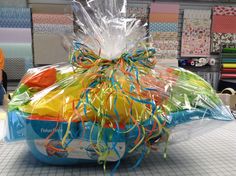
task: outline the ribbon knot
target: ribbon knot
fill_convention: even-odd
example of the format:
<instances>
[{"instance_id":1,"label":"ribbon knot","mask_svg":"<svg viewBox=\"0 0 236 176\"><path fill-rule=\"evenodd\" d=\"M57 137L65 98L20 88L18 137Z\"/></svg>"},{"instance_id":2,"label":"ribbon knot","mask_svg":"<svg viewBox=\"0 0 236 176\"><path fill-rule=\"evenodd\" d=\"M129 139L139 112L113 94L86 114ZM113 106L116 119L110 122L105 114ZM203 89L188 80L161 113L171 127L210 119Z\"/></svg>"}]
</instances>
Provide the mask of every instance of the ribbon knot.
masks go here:
<instances>
[{"instance_id":1,"label":"ribbon knot","mask_svg":"<svg viewBox=\"0 0 236 176\"><path fill-rule=\"evenodd\" d=\"M99 66L105 68L118 64L122 65L122 64L126 63L127 66L130 66L137 65L145 67L152 68L156 65L156 61L151 59L155 56L156 51L153 48L149 49L139 49L134 51L133 53L129 52L124 53L119 57L112 60L100 57L100 55L95 54L93 51L86 46L77 42L76 42L74 46L74 50L70 58L70 63L74 66L78 68L81 68L88 69L95 66Z\"/></svg>"}]
</instances>

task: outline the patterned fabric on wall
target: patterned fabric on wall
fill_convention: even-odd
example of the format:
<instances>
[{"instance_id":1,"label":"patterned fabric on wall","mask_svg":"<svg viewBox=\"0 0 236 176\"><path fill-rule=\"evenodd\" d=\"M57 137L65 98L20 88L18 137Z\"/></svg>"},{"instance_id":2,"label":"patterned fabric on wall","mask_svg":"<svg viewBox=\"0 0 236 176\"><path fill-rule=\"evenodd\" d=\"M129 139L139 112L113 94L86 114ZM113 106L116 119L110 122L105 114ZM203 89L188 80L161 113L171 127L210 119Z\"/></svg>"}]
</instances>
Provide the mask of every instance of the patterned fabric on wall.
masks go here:
<instances>
[{"instance_id":1,"label":"patterned fabric on wall","mask_svg":"<svg viewBox=\"0 0 236 176\"><path fill-rule=\"evenodd\" d=\"M178 24L174 23L159 23L155 22L157 23L150 23L149 27L149 31L152 32L176 32L178 29Z\"/></svg>"},{"instance_id":2,"label":"patterned fabric on wall","mask_svg":"<svg viewBox=\"0 0 236 176\"><path fill-rule=\"evenodd\" d=\"M73 21L72 16L68 16L63 14L32 14L33 22L35 24L57 24L72 25L73 23Z\"/></svg>"},{"instance_id":3,"label":"patterned fabric on wall","mask_svg":"<svg viewBox=\"0 0 236 176\"><path fill-rule=\"evenodd\" d=\"M30 43L0 43L0 47L4 52L6 58L27 58L27 59L31 58L31 63L32 61L32 44Z\"/></svg>"},{"instance_id":4,"label":"patterned fabric on wall","mask_svg":"<svg viewBox=\"0 0 236 176\"><path fill-rule=\"evenodd\" d=\"M210 55L210 38L211 18L210 20L211 15L211 11L209 10L193 10L188 9L184 10L184 21L182 33L182 37L181 54L182 57L206 57Z\"/></svg>"},{"instance_id":5,"label":"patterned fabric on wall","mask_svg":"<svg viewBox=\"0 0 236 176\"><path fill-rule=\"evenodd\" d=\"M202 19L210 19L211 17L211 11L209 10L197 10L189 9L185 9L184 12L184 20L185 18L189 18L193 19L191 18Z\"/></svg>"},{"instance_id":6,"label":"patterned fabric on wall","mask_svg":"<svg viewBox=\"0 0 236 176\"><path fill-rule=\"evenodd\" d=\"M137 4L139 3L128 3L127 10L127 17L135 17L141 20L141 24L143 25L148 23L148 4L143 3ZM145 29L144 33L147 33L147 27L146 30Z\"/></svg>"},{"instance_id":7,"label":"patterned fabric on wall","mask_svg":"<svg viewBox=\"0 0 236 176\"><path fill-rule=\"evenodd\" d=\"M236 8L234 7L217 6L213 8L213 15L216 16L216 15L223 16L236 16Z\"/></svg>"},{"instance_id":8,"label":"patterned fabric on wall","mask_svg":"<svg viewBox=\"0 0 236 176\"><path fill-rule=\"evenodd\" d=\"M27 0L1 0L0 3L0 7L17 7L26 8L27 6Z\"/></svg>"},{"instance_id":9,"label":"patterned fabric on wall","mask_svg":"<svg viewBox=\"0 0 236 176\"><path fill-rule=\"evenodd\" d=\"M231 7L217 6L213 8L213 12L212 29L212 35L211 44L212 52L216 53L220 52L220 48L222 43L230 43L235 41L236 28L235 23L236 25L236 7Z\"/></svg>"},{"instance_id":10,"label":"patterned fabric on wall","mask_svg":"<svg viewBox=\"0 0 236 176\"><path fill-rule=\"evenodd\" d=\"M20 20L23 19L30 19L31 17L30 9L28 8L0 8L0 18L16 19Z\"/></svg>"},{"instance_id":11,"label":"patterned fabric on wall","mask_svg":"<svg viewBox=\"0 0 236 176\"><path fill-rule=\"evenodd\" d=\"M31 28L31 23L30 19L23 19L19 20L17 19L13 19L1 18L0 21L0 27L3 28Z\"/></svg>"},{"instance_id":12,"label":"patterned fabric on wall","mask_svg":"<svg viewBox=\"0 0 236 176\"><path fill-rule=\"evenodd\" d=\"M31 16L30 9L28 8L0 8L0 27L3 28L31 28Z\"/></svg>"},{"instance_id":13,"label":"patterned fabric on wall","mask_svg":"<svg viewBox=\"0 0 236 176\"><path fill-rule=\"evenodd\" d=\"M221 48L221 43L229 43L236 42L236 34L226 33L212 33L212 38L211 40L212 44L213 52L219 52Z\"/></svg>"},{"instance_id":14,"label":"patterned fabric on wall","mask_svg":"<svg viewBox=\"0 0 236 176\"><path fill-rule=\"evenodd\" d=\"M16 57L12 58L6 58L5 61L5 70L7 74L8 78L8 79L15 80L20 80L24 75L26 71L30 68L32 68L32 59L23 58L19 58Z\"/></svg>"},{"instance_id":15,"label":"patterned fabric on wall","mask_svg":"<svg viewBox=\"0 0 236 176\"><path fill-rule=\"evenodd\" d=\"M56 14L48 13L43 13L40 11L37 13L33 13L32 16L33 20L34 40L34 52L35 64L37 65L52 64L60 62L63 62L67 60L68 54L62 44L63 43L61 35L62 36L66 34L71 34L74 32L73 19L73 15L71 14L67 14L67 15L60 13L54 13ZM60 10L63 10L62 6ZM33 7L33 12L35 12L34 9Z\"/></svg>"},{"instance_id":16,"label":"patterned fabric on wall","mask_svg":"<svg viewBox=\"0 0 236 176\"><path fill-rule=\"evenodd\" d=\"M157 55L158 59L176 59L178 54L178 50L177 52L179 42L178 41L178 30L179 8L179 4L171 3L152 3L150 9L149 22L150 20L149 28L150 34L153 39L153 44L157 49Z\"/></svg>"},{"instance_id":17,"label":"patterned fabric on wall","mask_svg":"<svg viewBox=\"0 0 236 176\"><path fill-rule=\"evenodd\" d=\"M66 4L46 4L46 5L43 3L33 3L29 4L29 5L32 10L32 13L35 14L62 14L60 15L68 14L72 14L72 10L71 5L70 3Z\"/></svg>"},{"instance_id":18,"label":"patterned fabric on wall","mask_svg":"<svg viewBox=\"0 0 236 176\"><path fill-rule=\"evenodd\" d=\"M152 14L149 19L150 22L154 22L159 21L157 22L162 22L167 23L165 22L176 23L178 20L179 16L178 14L168 13L152 13Z\"/></svg>"},{"instance_id":19,"label":"patterned fabric on wall","mask_svg":"<svg viewBox=\"0 0 236 176\"><path fill-rule=\"evenodd\" d=\"M60 35L56 34L34 34L34 44L35 60L35 64L39 64L37 65L44 64L53 64L61 62L66 62L68 59L68 54L64 48L63 49L62 38Z\"/></svg>"},{"instance_id":20,"label":"patterned fabric on wall","mask_svg":"<svg viewBox=\"0 0 236 176\"><path fill-rule=\"evenodd\" d=\"M71 25L54 24L53 24L34 24L34 33L57 33L61 34L66 33L73 33L73 26Z\"/></svg>"},{"instance_id":21,"label":"patterned fabric on wall","mask_svg":"<svg viewBox=\"0 0 236 176\"><path fill-rule=\"evenodd\" d=\"M127 16L131 16L135 15L135 17L140 18L147 18L148 16L148 6L144 4L129 4L127 7Z\"/></svg>"},{"instance_id":22,"label":"patterned fabric on wall","mask_svg":"<svg viewBox=\"0 0 236 176\"><path fill-rule=\"evenodd\" d=\"M214 16L213 18L214 22L212 26L212 31L215 33L236 33L236 24L235 26L236 20L236 16Z\"/></svg>"},{"instance_id":23,"label":"patterned fabric on wall","mask_svg":"<svg viewBox=\"0 0 236 176\"><path fill-rule=\"evenodd\" d=\"M0 28L0 42L3 43L30 43L31 45L32 40L31 33L31 29L29 28Z\"/></svg>"},{"instance_id":24,"label":"patterned fabric on wall","mask_svg":"<svg viewBox=\"0 0 236 176\"><path fill-rule=\"evenodd\" d=\"M154 32L156 33L152 33L152 38L155 40L159 40L163 41L168 40L172 40L177 41L178 39L178 33L174 32Z\"/></svg>"},{"instance_id":25,"label":"patterned fabric on wall","mask_svg":"<svg viewBox=\"0 0 236 176\"><path fill-rule=\"evenodd\" d=\"M73 22L72 15L70 16L68 16L60 14L34 14L32 15L33 19L33 25L34 33L62 33L60 34L67 33L72 33L73 31Z\"/></svg>"},{"instance_id":26,"label":"patterned fabric on wall","mask_svg":"<svg viewBox=\"0 0 236 176\"><path fill-rule=\"evenodd\" d=\"M20 79L27 70L33 66L32 47L31 16L31 12L29 8L0 8L0 48L2 48L6 59L5 64L5 69L8 75L8 79L11 80Z\"/></svg>"}]
</instances>

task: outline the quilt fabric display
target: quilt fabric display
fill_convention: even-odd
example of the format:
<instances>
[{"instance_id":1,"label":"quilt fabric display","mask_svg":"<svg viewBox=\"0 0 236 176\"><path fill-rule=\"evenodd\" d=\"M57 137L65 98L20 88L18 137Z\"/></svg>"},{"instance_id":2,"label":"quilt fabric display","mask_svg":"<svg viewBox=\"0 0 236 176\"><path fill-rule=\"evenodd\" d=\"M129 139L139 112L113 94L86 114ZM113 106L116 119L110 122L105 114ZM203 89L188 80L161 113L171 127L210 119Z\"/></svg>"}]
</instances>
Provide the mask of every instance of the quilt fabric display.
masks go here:
<instances>
[{"instance_id":1,"label":"quilt fabric display","mask_svg":"<svg viewBox=\"0 0 236 176\"><path fill-rule=\"evenodd\" d=\"M181 57L208 57L210 54L210 39L211 15L211 11L209 10L193 10L188 9L184 10L184 21L182 35Z\"/></svg>"},{"instance_id":2,"label":"quilt fabric display","mask_svg":"<svg viewBox=\"0 0 236 176\"><path fill-rule=\"evenodd\" d=\"M179 6L178 4L168 3L152 3L150 9L149 22L150 20L149 28L150 34L152 37L154 46L157 48L158 52L158 59L176 59L178 54L178 26L179 10Z\"/></svg>"},{"instance_id":3,"label":"quilt fabric display","mask_svg":"<svg viewBox=\"0 0 236 176\"><path fill-rule=\"evenodd\" d=\"M212 52L220 52L221 46L221 44L226 43L232 43L230 42L235 41L236 37L236 34L228 33L212 33L212 41L211 39L212 45Z\"/></svg>"},{"instance_id":4,"label":"quilt fabric display","mask_svg":"<svg viewBox=\"0 0 236 176\"><path fill-rule=\"evenodd\" d=\"M140 166L142 161L150 152L155 151L160 157L160 151L167 159L167 148L169 144L177 143L205 133L214 129L220 124L225 125L234 119L229 110L222 102L210 85L196 74L180 68L167 67L157 64L156 49L151 47L149 43L144 42L147 38L143 31L144 26L135 18L125 18L121 16L126 6L126 0L113 1L109 0L98 0L94 1L87 1L86 7L74 0L73 5L75 20L81 28L72 42L74 46L69 57L68 63L50 65L31 69L25 74L13 95L8 107L8 115L6 119L6 141L14 141L25 140L34 157L42 162L56 166L73 166L89 163L102 165L106 176L106 167L111 176L115 175L124 159L131 157L135 157L135 162L129 169L133 170ZM176 6L170 6L171 11ZM44 51L45 55L50 54Z\"/></svg>"},{"instance_id":5,"label":"quilt fabric display","mask_svg":"<svg viewBox=\"0 0 236 176\"><path fill-rule=\"evenodd\" d=\"M31 13L29 8L0 8L0 47L3 51L6 59L5 64L5 70L8 75L8 80L15 80L20 79L24 75L27 70L33 66L32 47L32 43L31 20ZM16 75L16 70L18 70Z\"/></svg>"},{"instance_id":6,"label":"quilt fabric display","mask_svg":"<svg viewBox=\"0 0 236 176\"><path fill-rule=\"evenodd\" d=\"M34 6L32 10L33 12L32 17L33 21L34 37L34 44L35 64L37 65L52 64L58 62L63 62L67 60L67 56L68 54L64 48L63 45L62 36L73 33L74 29L73 24L73 17L71 12L69 9L68 15L64 14L65 9L61 6L59 7L55 6L51 6L52 11L53 11L57 12L53 14L49 11L47 12L44 8L41 12L40 7L39 7L36 12ZM52 53L46 55L43 53Z\"/></svg>"},{"instance_id":7,"label":"quilt fabric display","mask_svg":"<svg viewBox=\"0 0 236 176\"><path fill-rule=\"evenodd\" d=\"M212 31L212 44L211 42L212 48L212 52L218 53L219 51L220 53L221 44L226 43L230 43L235 41L236 31L235 22L236 24L236 8L234 7L227 7L221 6L217 6L213 8L213 12Z\"/></svg>"}]
</instances>

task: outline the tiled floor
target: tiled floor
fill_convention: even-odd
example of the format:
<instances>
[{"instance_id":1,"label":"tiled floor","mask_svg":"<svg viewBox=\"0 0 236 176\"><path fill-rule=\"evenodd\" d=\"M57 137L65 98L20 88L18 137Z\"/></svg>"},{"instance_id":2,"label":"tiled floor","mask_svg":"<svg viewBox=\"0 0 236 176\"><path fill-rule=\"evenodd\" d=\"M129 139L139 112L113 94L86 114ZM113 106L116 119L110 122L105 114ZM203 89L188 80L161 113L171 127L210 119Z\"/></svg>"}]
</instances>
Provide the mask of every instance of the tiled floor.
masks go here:
<instances>
[{"instance_id":1,"label":"tiled floor","mask_svg":"<svg viewBox=\"0 0 236 176\"><path fill-rule=\"evenodd\" d=\"M164 159L162 154L160 153L151 152L143 161L140 167L133 170L128 169L134 164L138 157L131 157L122 161L118 170L115 175L120 175L125 176L129 175L144 176L190 176L194 175L199 176L236 176L236 120L205 134L181 143L170 145L168 148L168 156L166 160ZM99 175L104 175L102 166L97 164L93 164L79 165L70 167L50 166L39 162L32 156L24 142L19 143L0 144L0 176L10 175L23 176L37 175L46 176L77 176L79 175L84 176L88 175L92 176ZM114 165L108 164L106 175L109 175L111 170Z\"/></svg>"}]
</instances>

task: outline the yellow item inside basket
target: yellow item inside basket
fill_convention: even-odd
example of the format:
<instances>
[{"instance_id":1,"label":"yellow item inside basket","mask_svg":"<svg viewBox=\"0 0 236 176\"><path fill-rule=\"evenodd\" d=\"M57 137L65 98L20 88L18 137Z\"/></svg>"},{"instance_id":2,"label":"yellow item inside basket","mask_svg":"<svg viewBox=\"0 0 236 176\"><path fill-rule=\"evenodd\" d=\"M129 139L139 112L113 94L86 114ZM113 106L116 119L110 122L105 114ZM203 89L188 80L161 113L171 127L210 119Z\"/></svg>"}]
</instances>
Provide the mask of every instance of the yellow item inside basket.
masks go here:
<instances>
[{"instance_id":1,"label":"yellow item inside basket","mask_svg":"<svg viewBox=\"0 0 236 176\"><path fill-rule=\"evenodd\" d=\"M87 76L83 78L79 77L74 81L73 79L73 84L69 84L64 87L61 87L53 89L53 87L44 90L34 96L32 100L28 104L21 107L20 108L21 111L35 115L44 116L48 116L58 118L65 120L70 119L73 115L78 114L73 118L78 118L78 120L89 121L87 120L99 121L105 118L107 120L112 122L117 121L123 123L129 123L133 117L136 121L147 119L150 115L146 105L138 102L133 101L133 100L123 92L128 91L129 85L125 78L120 77L119 82L123 90L119 89L115 90L113 86L109 86L109 83L104 82L104 83L91 89L88 97L82 96L86 91L87 86L93 79L91 75ZM76 107L81 100L81 103L77 109ZM87 98L88 99L91 104L87 103Z\"/></svg>"}]
</instances>

